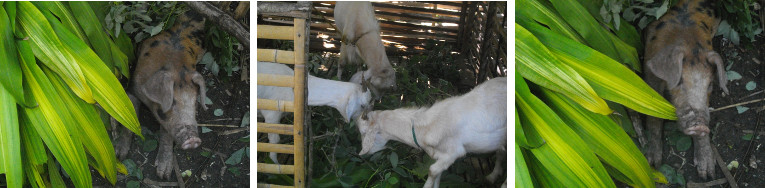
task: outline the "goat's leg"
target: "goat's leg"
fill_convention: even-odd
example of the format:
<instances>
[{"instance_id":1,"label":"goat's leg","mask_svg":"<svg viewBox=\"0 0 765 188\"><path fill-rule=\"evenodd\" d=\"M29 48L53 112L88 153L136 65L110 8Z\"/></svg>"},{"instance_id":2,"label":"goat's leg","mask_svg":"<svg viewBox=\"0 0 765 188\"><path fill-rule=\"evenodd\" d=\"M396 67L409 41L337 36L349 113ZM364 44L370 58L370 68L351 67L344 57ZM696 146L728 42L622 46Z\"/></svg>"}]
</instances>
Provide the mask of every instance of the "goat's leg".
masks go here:
<instances>
[{"instance_id":1,"label":"goat's leg","mask_svg":"<svg viewBox=\"0 0 765 188\"><path fill-rule=\"evenodd\" d=\"M268 135L269 143L274 144L275 144L279 143L280 139L280 137L278 134L274 133L268 133ZM274 163L275 164L279 164L278 160L277 159L277 153L275 152L271 152L270 151L269 156Z\"/></svg>"},{"instance_id":2,"label":"goat's leg","mask_svg":"<svg viewBox=\"0 0 765 188\"><path fill-rule=\"evenodd\" d=\"M265 111L260 111L263 116L266 123L275 124L279 123L281 118L281 112L275 111L267 111L263 110ZM280 137L278 134L274 133L268 133L268 139L270 144L278 144L280 141ZM271 152L270 151L269 156L274 163L275 164L279 164L276 152Z\"/></svg>"},{"instance_id":3,"label":"goat's leg","mask_svg":"<svg viewBox=\"0 0 765 188\"><path fill-rule=\"evenodd\" d=\"M497 157L493 171L487 176L486 177L489 182L494 183L497 178L502 172L502 162L505 161L505 157L506 153L504 150L498 150L496 154L496 159Z\"/></svg>"},{"instance_id":4,"label":"goat's leg","mask_svg":"<svg viewBox=\"0 0 765 188\"><path fill-rule=\"evenodd\" d=\"M429 188L437 188L439 185L440 178L443 171L447 169L448 169L449 166L453 164L457 157L455 156L445 155L441 155L443 156L438 157L436 162L430 166L429 171L429 176L424 186L422 187Z\"/></svg>"}]
</instances>

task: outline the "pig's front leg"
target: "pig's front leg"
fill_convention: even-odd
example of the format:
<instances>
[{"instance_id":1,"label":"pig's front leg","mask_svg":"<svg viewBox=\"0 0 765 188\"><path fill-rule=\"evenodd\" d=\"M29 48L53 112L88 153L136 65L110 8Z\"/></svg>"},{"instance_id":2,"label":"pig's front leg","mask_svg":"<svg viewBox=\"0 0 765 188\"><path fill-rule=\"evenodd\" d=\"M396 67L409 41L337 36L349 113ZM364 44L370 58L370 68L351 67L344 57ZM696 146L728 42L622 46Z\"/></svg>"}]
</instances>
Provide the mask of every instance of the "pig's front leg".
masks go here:
<instances>
[{"instance_id":1,"label":"pig's front leg","mask_svg":"<svg viewBox=\"0 0 765 188\"><path fill-rule=\"evenodd\" d=\"M132 131L118 123L114 118L111 118L112 124L117 124L118 134L119 134L117 139L115 139L114 146L116 155L120 159L124 159L127 155L129 151L132 140ZM136 114L138 116L141 103L137 98L130 93L127 94L133 105Z\"/></svg>"},{"instance_id":2,"label":"pig's front leg","mask_svg":"<svg viewBox=\"0 0 765 188\"><path fill-rule=\"evenodd\" d=\"M648 116L647 118L646 125L649 132L649 136L648 145L644 153L645 153L646 158L651 165L658 167L662 162L662 155L663 151L662 144L663 139L662 135L663 129L663 120L655 117Z\"/></svg>"},{"instance_id":3,"label":"pig's front leg","mask_svg":"<svg viewBox=\"0 0 765 188\"><path fill-rule=\"evenodd\" d=\"M713 157L712 144L711 146L709 135L703 136L694 136L693 139L695 147L694 148L694 162L696 165L699 176L705 179L708 177L713 178L715 177L715 161Z\"/></svg>"},{"instance_id":4,"label":"pig's front leg","mask_svg":"<svg viewBox=\"0 0 765 188\"><path fill-rule=\"evenodd\" d=\"M173 137L170 133L163 128L160 128L160 136L159 145L160 143L159 149L155 163L157 170L157 174L160 178L169 179L171 176L173 169L173 146L174 142Z\"/></svg>"}]
</instances>

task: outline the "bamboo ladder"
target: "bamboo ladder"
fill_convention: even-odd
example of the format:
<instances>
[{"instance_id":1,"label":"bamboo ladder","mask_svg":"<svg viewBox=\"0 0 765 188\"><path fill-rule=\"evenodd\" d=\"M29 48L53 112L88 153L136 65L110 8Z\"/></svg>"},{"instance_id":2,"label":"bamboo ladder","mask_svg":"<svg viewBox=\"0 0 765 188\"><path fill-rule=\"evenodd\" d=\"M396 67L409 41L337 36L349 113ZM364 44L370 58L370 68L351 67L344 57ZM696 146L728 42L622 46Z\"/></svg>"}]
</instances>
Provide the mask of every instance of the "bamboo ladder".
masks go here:
<instances>
[{"instance_id":1,"label":"bamboo ladder","mask_svg":"<svg viewBox=\"0 0 765 188\"><path fill-rule=\"evenodd\" d=\"M257 109L280 111L294 113L294 125L281 124L257 123L257 133L273 133L294 136L294 145L282 144L274 144L257 142L257 152L273 152L294 155L294 165L257 163L257 173L282 174L294 174L294 187L305 187L306 182L305 177L306 168L305 161L304 124L306 89L306 78L305 63L307 59L307 43L308 39L306 23L309 17L295 16L293 26L257 25L257 38L284 40L294 40L294 51L287 51L272 49L257 49L257 61L272 62L287 64L294 64L294 76L263 74L257 73L257 85L284 87L290 87L294 89L294 101L287 101L263 99L257 98ZM264 184L258 183L257 187L292 187L290 186ZM299 16L308 14L295 14Z\"/></svg>"}]
</instances>

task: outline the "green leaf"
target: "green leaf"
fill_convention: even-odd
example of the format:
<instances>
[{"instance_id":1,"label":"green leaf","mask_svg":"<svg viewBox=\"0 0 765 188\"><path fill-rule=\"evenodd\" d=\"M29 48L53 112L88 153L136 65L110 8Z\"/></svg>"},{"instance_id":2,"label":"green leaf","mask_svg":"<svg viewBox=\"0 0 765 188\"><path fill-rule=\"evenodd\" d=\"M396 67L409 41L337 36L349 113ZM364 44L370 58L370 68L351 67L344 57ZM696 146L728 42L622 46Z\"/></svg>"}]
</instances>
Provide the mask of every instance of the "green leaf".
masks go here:
<instances>
[{"instance_id":1,"label":"green leaf","mask_svg":"<svg viewBox=\"0 0 765 188\"><path fill-rule=\"evenodd\" d=\"M116 182L116 166L114 165L117 161L115 157L115 152L109 136L106 127L101 119L99 114L93 104L89 104L81 100L68 88L60 77L47 68L43 67L43 71L50 80L53 87L62 101L68 108L71 113L72 120L79 123L76 125L70 125L74 138L79 138L85 147L86 151L92 156L96 165L96 169L99 169L100 174L108 180L112 184Z\"/></svg>"},{"instance_id":2,"label":"green leaf","mask_svg":"<svg viewBox=\"0 0 765 188\"><path fill-rule=\"evenodd\" d=\"M550 30L538 25L534 25L528 29L543 43L548 46L554 56L562 63L570 67L584 77L597 94L605 99L616 102L642 113L661 118L673 120L677 118L675 112L675 108L660 95L649 86L636 74L612 59L584 45L551 32Z\"/></svg>"},{"instance_id":3,"label":"green leaf","mask_svg":"<svg viewBox=\"0 0 765 188\"><path fill-rule=\"evenodd\" d=\"M757 84L755 83L757 82L751 81L747 83L746 86L745 86L748 91L751 91L755 89Z\"/></svg>"},{"instance_id":4,"label":"green leaf","mask_svg":"<svg viewBox=\"0 0 765 188\"><path fill-rule=\"evenodd\" d=\"M750 108L743 106L736 106L736 107L738 114L740 114L745 112Z\"/></svg>"},{"instance_id":5,"label":"green leaf","mask_svg":"<svg viewBox=\"0 0 765 188\"><path fill-rule=\"evenodd\" d=\"M578 137L576 133L563 123L563 122L552 110L539 99L531 93L526 85L524 81L515 81L521 85L516 85L515 95L516 97L516 108L519 108L519 117L522 125L530 127L546 141L546 144L530 151L540 162L543 167L555 181L566 187L615 187L615 186L602 165L595 155L591 152L587 152L587 146L582 139Z\"/></svg>"},{"instance_id":6,"label":"green leaf","mask_svg":"<svg viewBox=\"0 0 765 188\"><path fill-rule=\"evenodd\" d=\"M522 188L533 188L533 184L525 158L522 154L522 152L520 147L516 142L515 147L515 156L516 154L515 161L515 187ZM515 117L520 117L516 115Z\"/></svg>"},{"instance_id":7,"label":"green leaf","mask_svg":"<svg viewBox=\"0 0 765 188\"><path fill-rule=\"evenodd\" d=\"M20 187L24 184L23 177L23 170L21 165L22 161L21 154L21 139L17 108L16 104L10 92L7 92L5 88L0 87L0 173L5 173L5 178L6 186L11 187ZM2 7L0 9L0 15L4 14Z\"/></svg>"},{"instance_id":8,"label":"green leaf","mask_svg":"<svg viewBox=\"0 0 765 188\"><path fill-rule=\"evenodd\" d=\"M232 168L230 168L226 169L237 177L240 176L241 173L240 172L239 167L230 167Z\"/></svg>"},{"instance_id":9,"label":"green leaf","mask_svg":"<svg viewBox=\"0 0 765 188\"><path fill-rule=\"evenodd\" d=\"M239 164L241 161L246 147L241 149L240 149L236 151L232 154L231 155L225 162L226 164L233 165Z\"/></svg>"},{"instance_id":10,"label":"green leaf","mask_svg":"<svg viewBox=\"0 0 765 188\"><path fill-rule=\"evenodd\" d=\"M750 133L748 133L744 135L741 137L743 140L751 141L754 136L754 134Z\"/></svg>"},{"instance_id":11,"label":"green leaf","mask_svg":"<svg viewBox=\"0 0 765 188\"><path fill-rule=\"evenodd\" d=\"M35 6L28 2L18 2L18 20L24 33L29 37L34 54L41 62L63 77L68 86L82 99L89 103L95 102L89 86L81 69L77 64L79 60L75 58L65 46L65 43L60 40L44 15Z\"/></svg>"},{"instance_id":12,"label":"green leaf","mask_svg":"<svg viewBox=\"0 0 765 188\"><path fill-rule=\"evenodd\" d=\"M398 166L398 157L397 153L393 152L389 155L389 159L391 163L392 167L394 167Z\"/></svg>"},{"instance_id":13,"label":"green leaf","mask_svg":"<svg viewBox=\"0 0 765 188\"><path fill-rule=\"evenodd\" d=\"M212 131L212 130L206 127L201 127L202 133L207 133Z\"/></svg>"},{"instance_id":14,"label":"green leaf","mask_svg":"<svg viewBox=\"0 0 765 188\"><path fill-rule=\"evenodd\" d=\"M53 28L58 35L70 54L78 59L84 59L76 62L81 67L85 77L88 81L87 84L92 88L95 99L103 109L123 125L142 138L144 137L140 132L140 127L132 103L128 98L123 88L112 72L104 64L100 59L83 41L76 38L68 31L55 24Z\"/></svg>"},{"instance_id":15,"label":"green leaf","mask_svg":"<svg viewBox=\"0 0 765 188\"><path fill-rule=\"evenodd\" d=\"M726 71L726 74L728 81L732 81L737 80L742 78L742 76L738 73L734 71Z\"/></svg>"},{"instance_id":16,"label":"green leaf","mask_svg":"<svg viewBox=\"0 0 765 188\"><path fill-rule=\"evenodd\" d=\"M33 106L25 103L23 90L22 87L22 75L17 53L15 42L15 38L13 35L13 28L9 19L6 13L2 7L0 7L0 38L5 39L0 41L0 86L14 98L13 102L29 106ZM15 7L15 3L14 5L5 5Z\"/></svg>"},{"instance_id":17,"label":"green leaf","mask_svg":"<svg viewBox=\"0 0 765 188\"><path fill-rule=\"evenodd\" d=\"M132 181L128 181L126 185L127 188L140 188L140 182L135 180L130 180Z\"/></svg>"},{"instance_id":18,"label":"green leaf","mask_svg":"<svg viewBox=\"0 0 765 188\"><path fill-rule=\"evenodd\" d=\"M559 61L537 38L524 28L516 23L516 57L516 70L525 78L539 85L557 92L561 92L587 109L600 114L610 114L612 111L606 104L604 100L600 98L585 80L575 70Z\"/></svg>"},{"instance_id":19,"label":"green leaf","mask_svg":"<svg viewBox=\"0 0 765 188\"><path fill-rule=\"evenodd\" d=\"M680 137L676 144L676 149L679 151L688 151L688 150L691 146L691 138L688 136L682 136L684 137Z\"/></svg>"},{"instance_id":20,"label":"green leaf","mask_svg":"<svg viewBox=\"0 0 765 188\"><path fill-rule=\"evenodd\" d=\"M391 177L388 179L387 179L390 184L397 184L399 182L398 177L397 179L394 175L393 177Z\"/></svg>"},{"instance_id":21,"label":"green leaf","mask_svg":"<svg viewBox=\"0 0 765 188\"><path fill-rule=\"evenodd\" d=\"M157 140L151 139L146 139L143 144L143 151L145 152L149 152L154 151L157 147Z\"/></svg>"},{"instance_id":22,"label":"green leaf","mask_svg":"<svg viewBox=\"0 0 765 188\"><path fill-rule=\"evenodd\" d=\"M87 40L92 48L106 66L111 68L116 64L115 61L120 61L120 58L113 57L112 42L110 38L103 32L103 28L95 14L87 2L79 1L68 2L72 12L77 12L73 15L79 23L79 25L85 33L85 35L91 40ZM124 57L123 57L123 62L128 60ZM121 53L119 50L115 52Z\"/></svg>"},{"instance_id":23,"label":"green leaf","mask_svg":"<svg viewBox=\"0 0 765 188\"><path fill-rule=\"evenodd\" d=\"M240 125L240 127L249 126L250 122L250 114L248 110L242 118L242 121Z\"/></svg>"},{"instance_id":24,"label":"green leaf","mask_svg":"<svg viewBox=\"0 0 765 188\"><path fill-rule=\"evenodd\" d=\"M223 114L223 110L221 109L217 109L214 111L214 115L217 116L222 116Z\"/></svg>"},{"instance_id":25,"label":"green leaf","mask_svg":"<svg viewBox=\"0 0 765 188\"><path fill-rule=\"evenodd\" d=\"M549 107L556 112L561 119L576 133L603 162L607 163L616 169L629 179L620 179L620 181L627 183L635 187L649 187L655 184L651 178L651 168L646 159L628 135L623 131L621 127L614 122L607 116L593 113L577 105L573 102L557 93L542 88L542 99L546 101Z\"/></svg>"},{"instance_id":26,"label":"green leaf","mask_svg":"<svg viewBox=\"0 0 765 188\"><path fill-rule=\"evenodd\" d=\"M34 62L27 62L22 60L22 70L26 83L24 87L28 89L40 105L36 108L24 108L23 118L25 122L30 122L32 126L42 139L47 147L70 177L74 185L80 187L84 187L91 184L91 175L87 163L87 159L81 143L78 139L72 139L71 134L74 130L68 130L66 125L77 125L72 120L68 109L60 107L65 106L48 79ZM22 5L26 2L20 2Z\"/></svg>"},{"instance_id":27,"label":"green leaf","mask_svg":"<svg viewBox=\"0 0 765 188\"><path fill-rule=\"evenodd\" d=\"M210 99L209 97L205 97L204 102L205 105L212 105L213 103Z\"/></svg>"}]
</instances>

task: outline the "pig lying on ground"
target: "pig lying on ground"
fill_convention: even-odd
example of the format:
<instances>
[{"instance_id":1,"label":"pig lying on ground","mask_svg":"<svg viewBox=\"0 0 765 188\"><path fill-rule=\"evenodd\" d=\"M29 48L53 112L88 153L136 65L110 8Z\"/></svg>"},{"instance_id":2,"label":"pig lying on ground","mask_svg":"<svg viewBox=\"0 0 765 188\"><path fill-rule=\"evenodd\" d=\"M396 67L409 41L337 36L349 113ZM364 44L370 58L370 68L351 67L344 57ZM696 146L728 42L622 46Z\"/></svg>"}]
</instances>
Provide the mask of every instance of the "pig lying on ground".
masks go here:
<instances>
[{"instance_id":1,"label":"pig lying on ground","mask_svg":"<svg viewBox=\"0 0 765 188\"><path fill-rule=\"evenodd\" d=\"M659 93L664 93L665 89L669 89L672 104L675 106L678 119L678 128L686 134L692 136L694 141L694 160L698 173L702 178L713 177L715 172L709 135L709 96L712 90L713 69L716 69L718 82L721 88L727 93L726 84L727 80L720 55L713 50L712 39L716 31L719 20L714 17L711 1L691 0L681 0L658 20L648 25L646 35L645 60L645 81ZM662 132L663 120L648 116L646 125L651 139L645 152L648 162L658 167L662 160Z\"/></svg>"},{"instance_id":2,"label":"pig lying on ground","mask_svg":"<svg viewBox=\"0 0 765 188\"><path fill-rule=\"evenodd\" d=\"M340 50L340 54L338 74L338 79L341 79L342 66L348 63L358 64L363 61L367 66L369 70L357 72L355 78L351 82L362 84L361 74L363 74L365 81L371 83L370 87L375 95L380 96L379 90L392 89L396 87L395 73L388 59L381 39L379 26L372 6L370 2L354 2L344 1L336 3L334 14L335 23L342 34L343 41Z\"/></svg>"},{"instance_id":3,"label":"pig lying on ground","mask_svg":"<svg viewBox=\"0 0 765 188\"><path fill-rule=\"evenodd\" d=\"M177 142L182 149L196 149L201 143L197 129L196 113L197 97L205 99L205 83L201 74L196 71L195 66L206 50L201 47L204 25L204 18L190 11L179 17L172 28L148 39L142 43L137 63L129 89L128 95L133 103L137 114L141 102L145 104L161 125L160 129L159 148L155 163L157 167L157 175L163 178L169 178L173 169L173 143ZM115 149L119 158L124 158L130 148L132 133L123 127L120 136L115 143ZM204 103L199 103L205 109Z\"/></svg>"}]
</instances>

